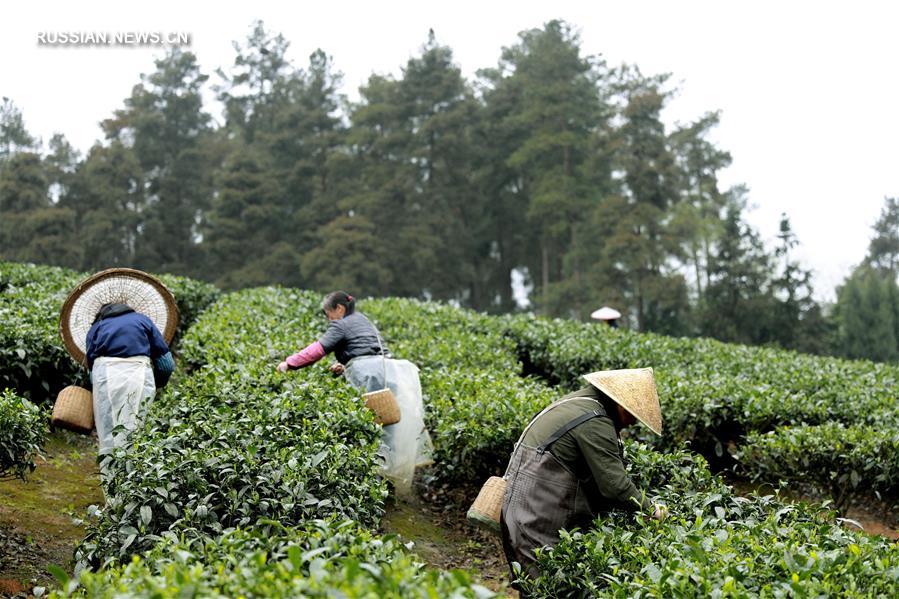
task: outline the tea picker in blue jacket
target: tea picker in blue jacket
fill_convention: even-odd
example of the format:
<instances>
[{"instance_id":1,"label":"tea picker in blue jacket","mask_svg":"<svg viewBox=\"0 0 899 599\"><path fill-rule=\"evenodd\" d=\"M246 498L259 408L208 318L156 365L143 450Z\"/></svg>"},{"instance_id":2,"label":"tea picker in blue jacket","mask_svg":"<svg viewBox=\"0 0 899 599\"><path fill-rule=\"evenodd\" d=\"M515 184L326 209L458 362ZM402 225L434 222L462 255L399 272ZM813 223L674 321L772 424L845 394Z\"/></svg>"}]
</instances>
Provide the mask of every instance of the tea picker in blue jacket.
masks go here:
<instances>
[{"instance_id":1,"label":"tea picker in blue jacket","mask_svg":"<svg viewBox=\"0 0 899 599\"><path fill-rule=\"evenodd\" d=\"M136 428L156 390L166 385L175 367L171 352L153 321L124 303L109 303L102 306L87 334L86 345L86 361L91 373L94 417L101 450L124 445L130 432Z\"/></svg>"}]
</instances>

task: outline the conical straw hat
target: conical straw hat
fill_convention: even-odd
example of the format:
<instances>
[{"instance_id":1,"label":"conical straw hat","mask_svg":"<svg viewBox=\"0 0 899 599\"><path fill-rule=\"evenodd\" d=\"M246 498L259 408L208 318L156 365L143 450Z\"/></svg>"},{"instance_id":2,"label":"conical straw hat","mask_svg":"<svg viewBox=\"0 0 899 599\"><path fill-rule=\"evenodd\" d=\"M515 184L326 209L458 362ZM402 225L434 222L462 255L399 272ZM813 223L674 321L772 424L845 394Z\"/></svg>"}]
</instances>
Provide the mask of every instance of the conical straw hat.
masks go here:
<instances>
[{"instance_id":1,"label":"conical straw hat","mask_svg":"<svg viewBox=\"0 0 899 599\"><path fill-rule=\"evenodd\" d=\"M168 345L172 342L178 323L178 312L174 297L162 282L153 276L138 270L125 268L115 268L100 272L85 279L69 294L62 307L60 318L60 332L67 350L76 362L83 363L85 359L87 333L90 328L99 309L106 303L123 303L152 320Z\"/></svg>"},{"instance_id":2,"label":"conical straw hat","mask_svg":"<svg viewBox=\"0 0 899 599\"><path fill-rule=\"evenodd\" d=\"M584 375L583 378L595 387L603 392L656 434L662 436L662 418L658 396L654 380L652 367L641 369L629 369L600 371Z\"/></svg>"},{"instance_id":3,"label":"conical straw hat","mask_svg":"<svg viewBox=\"0 0 899 599\"><path fill-rule=\"evenodd\" d=\"M614 309L607 306L603 306L603 307L591 313L591 318L598 320L612 320L617 319L621 317L621 313Z\"/></svg>"}]
</instances>

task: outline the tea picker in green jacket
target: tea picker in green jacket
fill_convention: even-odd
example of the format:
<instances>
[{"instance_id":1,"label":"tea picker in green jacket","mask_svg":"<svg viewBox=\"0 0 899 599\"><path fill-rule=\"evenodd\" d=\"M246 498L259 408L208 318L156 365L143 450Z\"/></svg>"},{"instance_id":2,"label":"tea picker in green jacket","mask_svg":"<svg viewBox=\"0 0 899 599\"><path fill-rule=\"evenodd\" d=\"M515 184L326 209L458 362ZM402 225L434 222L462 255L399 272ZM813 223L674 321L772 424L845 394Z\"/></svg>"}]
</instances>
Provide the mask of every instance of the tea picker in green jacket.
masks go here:
<instances>
[{"instance_id":1,"label":"tea picker in green jacket","mask_svg":"<svg viewBox=\"0 0 899 599\"><path fill-rule=\"evenodd\" d=\"M554 402L534 418L525 430L515 447L506 473L507 487L502 507L500 523L504 552L512 569L513 580L520 576L539 577L534 549L558 544L560 529L589 528L599 513L615 509L641 511L657 519L665 517L664 507L652 504L635 485L627 474L619 431L639 421L656 433L661 435L662 421L652 368L593 372L584 376L589 385ZM515 563L520 564L521 572L516 572Z\"/></svg>"}]
</instances>

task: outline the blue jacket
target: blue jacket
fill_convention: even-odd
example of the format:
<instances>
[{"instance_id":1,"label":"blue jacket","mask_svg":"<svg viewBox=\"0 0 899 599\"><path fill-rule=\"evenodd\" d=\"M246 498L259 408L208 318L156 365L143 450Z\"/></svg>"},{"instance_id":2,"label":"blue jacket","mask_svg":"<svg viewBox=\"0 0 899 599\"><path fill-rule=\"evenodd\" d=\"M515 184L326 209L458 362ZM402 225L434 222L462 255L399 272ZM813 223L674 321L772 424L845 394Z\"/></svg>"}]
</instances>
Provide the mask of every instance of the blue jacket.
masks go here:
<instances>
[{"instance_id":1,"label":"blue jacket","mask_svg":"<svg viewBox=\"0 0 899 599\"><path fill-rule=\"evenodd\" d=\"M147 356L154 360L168 353L169 349L159 331L150 318L137 312L130 312L107 318L93 324L87 335L87 350L86 355L88 368L92 369L94 360L99 357L122 357Z\"/></svg>"}]
</instances>

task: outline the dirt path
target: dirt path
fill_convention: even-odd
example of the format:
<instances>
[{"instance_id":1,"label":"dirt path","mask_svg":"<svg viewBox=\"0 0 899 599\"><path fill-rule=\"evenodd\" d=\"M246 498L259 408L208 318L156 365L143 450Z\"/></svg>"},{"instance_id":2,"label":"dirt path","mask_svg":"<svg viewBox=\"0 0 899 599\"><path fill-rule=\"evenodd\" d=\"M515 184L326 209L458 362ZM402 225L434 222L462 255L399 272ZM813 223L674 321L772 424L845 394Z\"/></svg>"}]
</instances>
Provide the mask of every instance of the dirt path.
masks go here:
<instances>
[{"instance_id":1,"label":"dirt path","mask_svg":"<svg viewBox=\"0 0 899 599\"><path fill-rule=\"evenodd\" d=\"M26 482L15 480L0 481L0 596L26 595L36 586L46 588L56 581L47 570L48 565L58 565L72 575L74 547L83 539L85 531L82 521L89 505L103 503L103 497L96 472L96 439L61 431L51 433L44 448L44 457L36 459L37 467Z\"/></svg>"},{"instance_id":2,"label":"dirt path","mask_svg":"<svg viewBox=\"0 0 899 599\"><path fill-rule=\"evenodd\" d=\"M468 525L464 515L468 506L444 498L434 501L417 496L409 500L391 500L381 524L381 532L401 535L404 540L415 542L411 550L431 567L443 569L464 569L472 571L487 588L510 597L518 597L518 593L508 587L508 569L498 537Z\"/></svg>"}]
</instances>

